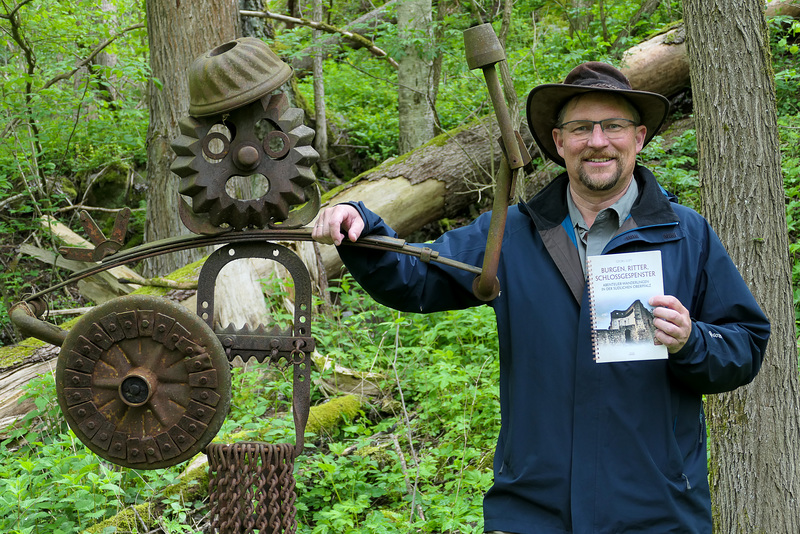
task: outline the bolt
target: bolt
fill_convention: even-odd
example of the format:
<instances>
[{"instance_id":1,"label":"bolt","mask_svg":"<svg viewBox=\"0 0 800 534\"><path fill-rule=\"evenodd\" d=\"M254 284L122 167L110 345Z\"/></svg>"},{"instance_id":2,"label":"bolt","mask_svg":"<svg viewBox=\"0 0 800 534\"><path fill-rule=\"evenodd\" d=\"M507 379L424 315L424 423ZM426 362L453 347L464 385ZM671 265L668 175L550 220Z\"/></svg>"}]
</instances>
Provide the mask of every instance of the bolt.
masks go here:
<instances>
[{"instance_id":1,"label":"bolt","mask_svg":"<svg viewBox=\"0 0 800 534\"><path fill-rule=\"evenodd\" d=\"M77 411L77 415L82 418L83 416L84 418L86 414L86 410L85 409L81 409Z\"/></svg>"},{"instance_id":2,"label":"bolt","mask_svg":"<svg viewBox=\"0 0 800 534\"><path fill-rule=\"evenodd\" d=\"M171 445L168 443L166 443L162 445L162 447L165 452L169 452L171 449Z\"/></svg>"},{"instance_id":3,"label":"bolt","mask_svg":"<svg viewBox=\"0 0 800 534\"><path fill-rule=\"evenodd\" d=\"M177 437L177 441L180 443L183 443L185 441L185 437L182 435L181 435Z\"/></svg>"},{"instance_id":4,"label":"bolt","mask_svg":"<svg viewBox=\"0 0 800 534\"><path fill-rule=\"evenodd\" d=\"M115 332L117 328L115 324L111 324L108 326L108 330L112 332Z\"/></svg>"},{"instance_id":5,"label":"bolt","mask_svg":"<svg viewBox=\"0 0 800 534\"><path fill-rule=\"evenodd\" d=\"M150 324L148 320L144 319L146 320L142 320L141 323L142 328L146 329L148 328Z\"/></svg>"},{"instance_id":6,"label":"bolt","mask_svg":"<svg viewBox=\"0 0 800 534\"><path fill-rule=\"evenodd\" d=\"M208 382L208 378L206 377L201 377L199 381L200 384L202 385L206 385Z\"/></svg>"},{"instance_id":7,"label":"bolt","mask_svg":"<svg viewBox=\"0 0 800 534\"><path fill-rule=\"evenodd\" d=\"M102 433L98 436L101 441L103 441L107 440L108 436L106 433Z\"/></svg>"},{"instance_id":8,"label":"bolt","mask_svg":"<svg viewBox=\"0 0 800 534\"><path fill-rule=\"evenodd\" d=\"M148 455L152 456L156 453L155 452L154 448L150 447L151 448L148 448L146 452L147 452Z\"/></svg>"},{"instance_id":9,"label":"bolt","mask_svg":"<svg viewBox=\"0 0 800 534\"><path fill-rule=\"evenodd\" d=\"M197 430L197 426L194 424L190 424L188 428L189 431L191 432L195 432Z\"/></svg>"},{"instance_id":10,"label":"bolt","mask_svg":"<svg viewBox=\"0 0 800 534\"><path fill-rule=\"evenodd\" d=\"M77 360L74 364L76 368L80 369L83 368L84 362L80 360Z\"/></svg>"},{"instance_id":11,"label":"bolt","mask_svg":"<svg viewBox=\"0 0 800 534\"><path fill-rule=\"evenodd\" d=\"M121 451L122 447L122 444L120 443L116 443L114 447L114 450L117 451Z\"/></svg>"},{"instance_id":12,"label":"bolt","mask_svg":"<svg viewBox=\"0 0 800 534\"><path fill-rule=\"evenodd\" d=\"M138 448L135 448L131 449L131 456L134 457L138 456L139 455L139 451Z\"/></svg>"},{"instance_id":13,"label":"bolt","mask_svg":"<svg viewBox=\"0 0 800 534\"><path fill-rule=\"evenodd\" d=\"M208 392L205 391L201 393L200 396L202 400L207 400L209 397L210 396Z\"/></svg>"},{"instance_id":14,"label":"bolt","mask_svg":"<svg viewBox=\"0 0 800 534\"><path fill-rule=\"evenodd\" d=\"M96 426L94 422L92 421L91 421L87 423L87 427L89 430L93 430L95 427Z\"/></svg>"}]
</instances>

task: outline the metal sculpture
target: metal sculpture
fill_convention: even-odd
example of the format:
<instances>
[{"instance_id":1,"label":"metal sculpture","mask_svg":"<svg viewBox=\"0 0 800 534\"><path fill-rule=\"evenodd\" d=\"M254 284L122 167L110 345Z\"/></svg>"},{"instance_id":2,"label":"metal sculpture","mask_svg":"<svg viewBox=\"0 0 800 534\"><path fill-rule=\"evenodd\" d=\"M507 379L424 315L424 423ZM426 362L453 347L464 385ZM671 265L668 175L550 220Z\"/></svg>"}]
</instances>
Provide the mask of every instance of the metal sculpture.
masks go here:
<instances>
[{"instance_id":1,"label":"metal sculpture","mask_svg":"<svg viewBox=\"0 0 800 534\"><path fill-rule=\"evenodd\" d=\"M171 168L180 178L179 192L191 199L191 204L181 197L179 215L195 236L181 236L122 250L130 211L122 210L108 239L85 211L80 216L94 249L60 248L65 258L97 263L83 271L12 306L10 317L21 332L61 347L55 372L58 403L71 429L88 448L112 463L136 469L164 468L187 460L199 452L208 451L211 466L212 526L222 532L295 531L293 461L302 452L310 402L311 366L309 355L315 346L311 331L311 281L305 265L293 251L271 240L309 241L310 231L303 227L316 216L321 201L312 168L319 156L310 144L315 132L303 124L303 111L289 106L287 97L276 91L293 73L261 40L244 37L217 47L197 59L189 69L190 115L180 121L181 134L172 144L177 157ZM42 320L47 308L44 298L48 293L104 270L165 253L218 244L223 245L206 260L199 276L196 315L165 299L134 295L116 298L88 312L67 332ZM502 166L483 268L445 258L429 248L408 245L404 240L369 235L350 245L402 253L476 274L473 291L482 301L497 297L496 273L513 171L531 160L510 125L493 65L505 57L490 25L465 32L469 67L483 68L501 128L507 163ZM292 366L295 444L210 444L227 415L231 400L230 361L237 357ZM293 325L284 331L264 324L254 328L219 327L215 324L214 289L220 270L229 263L246 257L279 261L293 277L296 304ZM243 199L233 186L237 179L259 182L264 190ZM253 499L262 504L253 510Z\"/></svg>"}]
</instances>

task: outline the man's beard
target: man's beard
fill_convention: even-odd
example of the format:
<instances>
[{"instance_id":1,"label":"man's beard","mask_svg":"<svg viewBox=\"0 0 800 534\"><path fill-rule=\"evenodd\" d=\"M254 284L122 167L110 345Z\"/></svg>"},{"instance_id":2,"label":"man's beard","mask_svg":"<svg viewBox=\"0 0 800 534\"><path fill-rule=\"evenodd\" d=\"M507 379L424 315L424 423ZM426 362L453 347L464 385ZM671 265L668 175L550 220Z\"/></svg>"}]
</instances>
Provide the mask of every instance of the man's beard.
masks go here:
<instances>
[{"instance_id":1,"label":"man's beard","mask_svg":"<svg viewBox=\"0 0 800 534\"><path fill-rule=\"evenodd\" d=\"M588 190L598 192L607 191L613 189L619 182L621 178L622 166L618 156L614 156L613 158L616 164L616 170L610 179L600 182L593 180L591 176L587 173L583 164L579 168L578 175L580 181ZM595 156L585 159L600 159L602 157ZM610 156L604 156L603 159Z\"/></svg>"}]
</instances>

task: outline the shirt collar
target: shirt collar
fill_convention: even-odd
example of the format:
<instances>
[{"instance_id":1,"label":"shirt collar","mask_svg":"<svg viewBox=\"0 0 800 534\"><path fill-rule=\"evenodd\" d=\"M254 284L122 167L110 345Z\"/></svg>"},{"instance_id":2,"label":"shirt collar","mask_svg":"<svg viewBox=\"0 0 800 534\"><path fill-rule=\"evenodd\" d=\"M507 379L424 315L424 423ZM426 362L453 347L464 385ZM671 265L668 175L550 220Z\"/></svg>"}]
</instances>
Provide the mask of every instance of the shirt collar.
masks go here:
<instances>
[{"instance_id":1,"label":"shirt collar","mask_svg":"<svg viewBox=\"0 0 800 534\"><path fill-rule=\"evenodd\" d=\"M613 205L607 208L616 212L618 219L618 224L620 228L629 215L632 207L638 196L639 188L636 180L632 178L629 186L623 196L616 201ZM573 201L569 185L566 192L566 198L569 215L575 227L582 233L588 231L588 226L579 210Z\"/></svg>"}]
</instances>

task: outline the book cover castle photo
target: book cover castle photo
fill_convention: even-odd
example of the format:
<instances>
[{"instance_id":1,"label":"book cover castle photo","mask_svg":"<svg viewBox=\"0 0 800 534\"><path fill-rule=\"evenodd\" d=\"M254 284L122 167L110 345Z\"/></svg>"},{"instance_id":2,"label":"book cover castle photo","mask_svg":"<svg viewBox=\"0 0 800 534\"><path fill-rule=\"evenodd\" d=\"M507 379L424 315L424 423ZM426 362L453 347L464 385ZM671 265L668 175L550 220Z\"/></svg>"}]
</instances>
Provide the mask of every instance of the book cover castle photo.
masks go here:
<instances>
[{"instance_id":1,"label":"book cover castle photo","mask_svg":"<svg viewBox=\"0 0 800 534\"><path fill-rule=\"evenodd\" d=\"M595 359L597 363L664 359L668 357L666 347L655 343L652 309L648 304L650 297L663 294L663 277L660 251L640 252L591 256L587 260L587 272L592 323L592 333Z\"/></svg>"}]
</instances>

